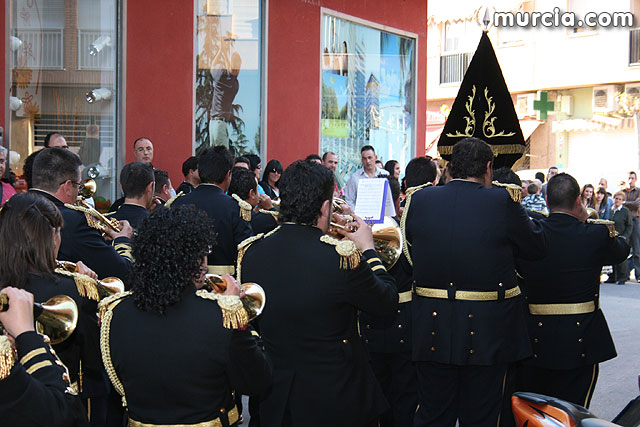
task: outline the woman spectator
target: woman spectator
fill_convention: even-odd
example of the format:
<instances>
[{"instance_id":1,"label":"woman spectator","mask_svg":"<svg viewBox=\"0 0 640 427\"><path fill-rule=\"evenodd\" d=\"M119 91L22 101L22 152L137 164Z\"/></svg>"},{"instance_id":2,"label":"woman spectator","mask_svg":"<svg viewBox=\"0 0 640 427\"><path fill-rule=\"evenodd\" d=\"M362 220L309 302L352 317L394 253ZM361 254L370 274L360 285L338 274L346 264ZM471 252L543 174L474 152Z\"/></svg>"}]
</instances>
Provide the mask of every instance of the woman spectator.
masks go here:
<instances>
[{"instance_id":1,"label":"woman spectator","mask_svg":"<svg viewBox=\"0 0 640 427\"><path fill-rule=\"evenodd\" d=\"M97 276L81 262L76 263L77 271L91 277L69 273L57 268L56 258L61 241L60 231L63 225L62 215L52 202L31 192L16 194L5 204L0 212L0 289L10 286L26 290L34 295L35 302L43 302L57 295L67 295L75 301L79 311L78 326L71 336L53 347L69 371L70 386L76 393L84 387L84 391L93 390L97 395L84 394L83 398L105 395L107 391L103 381L101 359L98 344L98 328L96 312L96 302L90 300L89 296L98 294L94 280Z\"/></svg>"},{"instance_id":2,"label":"woman spectator","mask_svg":"<svg viewBox=\"0 0 640 427\"><path fill-rule=\"evenodd\" d=\"M632 230L632 219L630 211L622 205L626 199L626 193L619 191L614 194L614 201L611 209L610 218L614 223L615 229L618 233L620 237L624 238L628 243ZM625 260L621 263L614 266L614 274L615 282L620 285L624 285L627 277L627 260Z\"/></svg>"},{"instance_id":3,"label":"woman spectator","mask_svg":"<svg viewBox=\"0 0 640 427\"><path fill-rule=\"evenodd\" d=\"M260 157L256 154L251 153L242 156L249 160L249 168L255 175L257 180L260 181L261 167L261 161ZM265 195L264 189L260 186L258 186L259 195Z\"/></svg>"},{"instance_id":4,"label":"woman spectator","mask_svg":"<svg viewBox=\"0 0 640 427\"><path fill-rule=\"evenodd\" d=\"M582 203L585 208L590 207L592 207L594 193L594 189L593 185L589 184L587 184L583 186L580 197Z\"/></svg>"},{"instance_id":5,"label":"woman spectator","mask_svg":"<svg viewBox=\"0 0 640 427\"><path fill-rule=\"evenodd\" d=\"M608 198L606 190L602 187L599 187L593 199L592 207L598 212L599 219L610 220L610 211L611 205Z\"/></svg>"},{"instance_id":6,"label":"woman spectator","mask_svg":"<svg viewBox=\"0 0 640 427\"><path fill-rule=\"evenodd\" d=\"M133 242L133 254L136 260L131 273L132 292L115 296L101 304L101 345L107 373L128 408L129 425L170 425L235 426L240 414L234 404L233 392L252 395L261 393L270 382L271 371L263 350L259 347L247 324L248 316L239 297L243 292L242 287L229 275L222 276L227 288L222 295L198 289L204 285L208 254L215 249L215 230L212 222L204 212L188 205L156 210L143 222Z\"/></svg>"},{"instance_id":7,"label":"woman spectator","mask_svg":"<svg viewBox=\"0 0 640 427\"><path fill-rule=\"evenodd\" d=\"M16 192L13 186L7 182L1 181L0 194L0 206L4 205L9 198L16 194ZM8 150L4 147L0 145L0 177L4 177L6 169L7 158Z\"/></svg>"},{"instance_id":8,"label":"woman spectator","mask_svg":"<svg viewBox=\"0 0 640 427\"><path fill-rule=\"evenodd\" d=\"M273 159L268 162L264 171L262 180L259 185L264 189L265 193L273 200L278 199L280 194L278 186L283 169L282 164L277 160Z\"/></svg>"},{"instance_id":9,"label":"woman spectator","mask_svg":"<svg viewBox=\"0 0 640 427\"><path fill-rule=\"evenodd\" d=\"M389 172L389 176L398 180L400 176L401 172L401 168L399 163L395 160L388 160L384 166L384 169L388 171Z\"/></svg>"}]
</instances>

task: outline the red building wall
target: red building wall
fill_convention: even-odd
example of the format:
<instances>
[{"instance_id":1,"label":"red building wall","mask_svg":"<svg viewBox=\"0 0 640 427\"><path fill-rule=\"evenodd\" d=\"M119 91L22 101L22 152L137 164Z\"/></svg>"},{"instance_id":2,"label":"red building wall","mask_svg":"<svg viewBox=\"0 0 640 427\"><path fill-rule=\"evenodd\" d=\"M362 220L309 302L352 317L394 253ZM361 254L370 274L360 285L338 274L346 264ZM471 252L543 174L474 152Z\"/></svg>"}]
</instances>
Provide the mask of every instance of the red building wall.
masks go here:
<instances>
[{"instance_id":1,"label":"red building wall","mask_svg":"<svg viewBox=\"0 0 640 427\"><path fill-rule=\"evenodd\" d=\"M425 150L426 78L426 32L427 0L270 0L268 8L268 72L267 103L268 120L267 125L267 159L278 158L284 165L319 150L320 105L319 100L320 83L321 7L387 26L418 34L418 42L416 47L417 63L416 155L423 155Z\"/></svg>"},{"instance_id":2,"label":"red building wall","mask_svg":"<svg viewBox=\"0 0 640 427\"><path fill-rule=\"evenodd\" d=\"M145 136L154 142L154 166L168 171L175 188L184 180L181 171L182 162L192 154L193 105L194 19L193 1L134 0L126 3L126 51L125 136L124 143L127 163L134 160L133 143L138 137Z\"/></svg>"}]
</instances>

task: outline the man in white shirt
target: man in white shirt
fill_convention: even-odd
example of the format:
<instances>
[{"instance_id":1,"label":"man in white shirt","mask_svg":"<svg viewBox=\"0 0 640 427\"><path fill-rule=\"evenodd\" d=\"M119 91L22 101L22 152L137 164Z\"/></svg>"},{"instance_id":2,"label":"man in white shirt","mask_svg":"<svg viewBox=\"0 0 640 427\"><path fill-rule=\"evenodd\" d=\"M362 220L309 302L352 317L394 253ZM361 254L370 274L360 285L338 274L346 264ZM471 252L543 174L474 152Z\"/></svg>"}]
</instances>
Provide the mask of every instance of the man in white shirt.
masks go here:
<instances>
[{"instance_id":1,"label":"man in white shirt","mask_svg":"<svg viewBox=\"0 0 640 427\"><path fill-rule=\"evenodd\" d=\"M390 174L384 169L378 168L376 165L377 156L373 147L369 145L366 145L361 148L361 159L363 166L363 168L358 169L350 178L345 188L345 201L353 208L355 208L357 196L358 183L360 179L367 178L385 177Z\"/></svg>"}]
</instances>

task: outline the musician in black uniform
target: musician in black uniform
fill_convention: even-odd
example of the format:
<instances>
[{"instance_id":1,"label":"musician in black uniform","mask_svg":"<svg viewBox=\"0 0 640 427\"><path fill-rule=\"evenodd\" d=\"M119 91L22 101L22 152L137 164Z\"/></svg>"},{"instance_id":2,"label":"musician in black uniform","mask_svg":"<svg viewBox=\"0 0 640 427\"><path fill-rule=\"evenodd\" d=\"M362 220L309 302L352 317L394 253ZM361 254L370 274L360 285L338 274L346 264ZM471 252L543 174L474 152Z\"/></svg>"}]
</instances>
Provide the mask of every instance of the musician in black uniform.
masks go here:
<instances>
[{"instance_id":1,"label":"musician in black uniform","mask_svg":"<svg viewBox=\"0 0 640 427\"><path fill-rule=\"evenodd\" d=\"M110 379L126 403L131 426L174 425L234 426L239 416L233 402L232 391L249 395L259 393L269 384L271 370L263 350L257 344L248 325L247 314L239 298L241 286L228 275L223 276L227 286L225 293L220 295L196 289L202 285L210 248L214 247L215 230L206 214L192 206L181 206L170 209L156 209L143 224L134 240L133 254L136 260L132 272L133 290L105 299L101 304L101 326L103 359Z\"/></svg>"},{"instance_id":2,"label":"musician in black uniform","mask_svg":"<svg viewBox=\"0 0 640 427\"><path fill-rule=\"evenodd\" d=\"M255 209L260 202L257 179L254 173L247 169L240 167L234 167L232 170L232 177L228 192L228 194L234 198L238 202L243 219L249 220L254 234L266 233L274 229L277 225L277 211L272 211L273 213L263 210L256 212ZM267 202L271 203L270 198Z\"/></svg>"},{"instance_id":3,"label":"musician in black uniform","mask_svg":"<svg viewBox=\"0 0 640 427\"><path fill-rule=\"evenodd\" d=\"M140 162L133 162L124 166L120 174L120 180L125 199L124 202L112 216L120 221L127 220L133 229L136 230L143 220L149 215L148 211L153 200L155 180L154 175L154 170L151 164Z\"/></svg>"},{"instance_id":4,"label":"musician in black uniform","mask_svg":"<svg viewBox=\"0 0 640 427\"><path fill-rule=\"evenodd\" d=\"M326 235L331 217L334 180L332 172L320 164L298 160L286 169L280 181L281 200L279 220L281 226L268 235L249 239L241 244L238 265L239 281L260 283L268 296L267 306L260 318L260 334L274 366L273 383L267 392L261 395L260 410L261 425L266 427L297 426L361 426L376 425L378 416L388 408L386 402L365 355L365 348L357 332L356 313L359 308L378 315L389 315L397 309L398 298L393 279L389 276L375 251L371 230L362 220L358 219L359 230L348 235L348 240L340 241Z\"/></svg>"},{"instance_id":5,"label":"musician in black uniform","mask_svg":"<svg viewBox=\"0 0 640 427\"><path fill-rule=\"evenodd\" d=\"M515 257L540 258L546 253L546 241L541 228L529 219L521 205L513 200L504 188L491 188L493 152L490 146L476 138L466 138L454 145L449 168L452 180L443 186L423 188L408 196L403 219L409 259L413 264L414 293L412 303L413 325L413 358L417 363L420 405L415 418L415 426L454 426L457 418L461 425L496 425L499 419L504 380L508 363L529 357L531 350L526 331L524 301L516 282Z\"/></svg>"},{"instance_id":6,"label":"musician in black uniform","mask_svg":"<svg viewBox=\"0 0 640 427\"><path fill-rule=\"evenodd\" d=\"M518 273L523 277L522 285L528 304L527 324L533 350L533 357L523 362L520 371L519 390L541 393L570 401L588 408L597 379L599 363L616 357L616 351L604 315L599 306L601 266L620 263L627 258L630 248L622 237L617 237L611 221L599 221L587 220L588 215L580 200L580 188L573 176L564 173L553 176L549 181L547 188L547 200L550 210L550 217L541 221L549 243L549 253L538 261L517 260Z\"/></svg>"},{"instance_id":7,"label":"musician in black uniform","mask_svg":"<svg viewBox=\"0 0 640 427\"><path fill-rule=\"evenodd\" d=\"M191 156L183 162L182 167L182 172L184 176L185 180L180 184L176 190L176 193L188 194L200 184L200 179L198 173L198 158L194 156Z\"/></svg>"},{"instance_id":8,"label":"musician in black uniform","mask_svg":"<svg viewBox=\"0 0 640 427\"><path fill-rule=\"evenodd\" d=\"M47 344L49 339L35 332L33 310L34 296L23 290L7 287L0 292L9 296L9 309L5 312L0 312L0 322L9 335L0 335L0 419L3 426L38 427L87 427L88 422L77 395L70 387L68 374L66 368ZM12 348L12 342L17 350L17 355Z\"/></svg>"},{"instance_id":9,"label":"musician in black uniform","mask_svg":"<svg viewBox=\"0 0 640 427\"><path fill-rule=\"evenodd\" d=\"M171 206L176 206L192 204L201 210L205 211L212 220L217 234L216 239L216 246L208 260L210 273L219 274L234 274L237 254L237 245L245 239L253 235L252 229L248 222L241 218L238 203L226 194L231 180L231 171L234 159L230 152L223 145L204 149L198 159L198 168L201 184L190 193L174 200Z\"/></svg>"},{"instance_id":10,"label":"musician in black uniform","mask_svg":"<svg viewBox=\"0 0 640 427\"><path fill-rule=\"evenodd\" d=\"M411 318L412 282L412 267L407 260L406 256L402 253L393 267L389 269L389 274L394 277L399 295L399 302L396 313L389 316L375 316L364 312L360 313L360 331L370 354L372 366L377 378L392 409L380 418L380 427L390 426L412 426L418 401L416 368L412 361ZM414 187L423 186L434 181L438 175L435 164L425 157L416 157L409 162L405 171L405 179ZM399 197L399 187L396 180L397 191L392 184L391 191L395 203Z\"/></svg>"},{"instance_id":11,"label":"musician in black uniform","mask_svg":"<svg viewBox=\"0 0 640 427\"><path fill-rule=\"evenodd\" d=\"M131 226L125 221L120 222L121 232L116 232L111 229L107 229L106 233L112 240L111 244L107 243L95 227L89 226L96 220L91 215L72 205L77 201L81 162L78 156L66 149L58 148L48 148L39 153L34 161L32 175L34 188L29 190L52 201L62 214L64 221L64 225L61 232L62 241L58 255L58 259L74 262L82 261L101 278L113 276L126 280L132 261L130 254L130 238L132 234Z\"/></svg>"},{"instance_id":12,"label":"musician in black uniform","mask_svg":"<svg viewBox=\"0 0 640 427\"><path fill-rule=\"evenodd\" d=\"M26 290L33 294L36 302L42 303L57 295L67 295L74 299L79 310L78 324L73 334L63 342L53 346L69 370L72 387L77 394L83 389L80 380L81 363L84 378L102 382L102 364L99 353L96 302L99 298L94 280L95 274L80 262L77 266L81 272L92 276L68 272L57 269L56 256L60 242L60 230L63 224L61 214L51 201L31 193L23 193L13 197L5 205L0 213L0 287L12 286Z\"/></svg>"}]
</instances>

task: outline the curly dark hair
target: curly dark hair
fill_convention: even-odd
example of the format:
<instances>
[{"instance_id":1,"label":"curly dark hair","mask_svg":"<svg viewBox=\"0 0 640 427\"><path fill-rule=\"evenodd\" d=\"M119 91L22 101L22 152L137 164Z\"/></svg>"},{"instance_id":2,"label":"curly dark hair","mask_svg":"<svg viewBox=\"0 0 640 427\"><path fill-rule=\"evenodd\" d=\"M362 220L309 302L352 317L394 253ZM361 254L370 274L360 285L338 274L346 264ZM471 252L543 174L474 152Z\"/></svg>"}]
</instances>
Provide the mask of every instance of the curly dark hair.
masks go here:
<instances>
[{"instance_id":1,"label":"curly dark hair","mask_svg":"<svg viewBox=\"0 0 640 427\"><path fill-rule=\"evenodd\" d=\"M29 282L28 273L44 276L51 276L56 266L56 251L52 236L52 230L63 228L63 218L56 206L49 200L32 192L28 192L15 195L7 201L0 212L0 287L13 286L20 288L25 288Z\"/></svg>"},{"instance_id":2,"label":"curly dark hair","mask_svg":"<svg viewBox=\"0 0 640 427\"><path fill-rule=\"evenodd\" d=\"M138 235L133 238L133 254L135 261L130 276L130 283L133 283L134 303L140 310L163 314L169 306L179 302L185 289L199 276L199 270L204 257L208 255L215 242L215 235L212 222L206 214L192 205L175 206L171 209L156 209L138 228Z\"/></svg>"},{"instance_id":3,"label":"curly dark hair","mask_svg":"<svg viewBox=\"0 0 640 427\"><path fill-rule=\"evenodd\" d=\"M290 165L284 172L280 181L280 196L281 200L279 218L279 222L294 222L300 224L315 225L320 215L321 207L324 201L332 199L334 184L333 173L323 165L303 160L299 160Z\"/></svg>"},{"instance_id":4,"label":"curly dark hair","mask_svg":"<svg viewBox=\"0 0 640 427\"><path fill-rule=\"evenodd\" d=\"M470 137L461 140L454 145L451 160L449 164L449 171L452 178L481 178L486 172L487 163L490 162L492 167L493 163L494 155L490 146L485 142L478 138Z\"/></svg>"}]
</instances>

